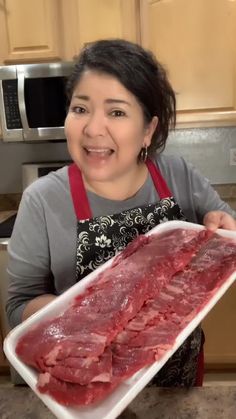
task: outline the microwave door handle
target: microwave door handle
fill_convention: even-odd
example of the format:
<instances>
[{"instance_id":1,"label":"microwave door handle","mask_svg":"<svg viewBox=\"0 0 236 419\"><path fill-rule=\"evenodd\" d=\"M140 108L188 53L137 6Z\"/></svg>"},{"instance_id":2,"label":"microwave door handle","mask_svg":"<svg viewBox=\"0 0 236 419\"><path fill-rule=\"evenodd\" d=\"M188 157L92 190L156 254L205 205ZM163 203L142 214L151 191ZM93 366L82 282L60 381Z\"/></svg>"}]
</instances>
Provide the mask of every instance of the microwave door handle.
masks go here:
<instances>
[{"instance_id":1,"label":"microwave door handle","mask_svg":"<svg viewBox=\"0 0 236 419\"><path fill-rule=\"evenodd\" d=\"M19 110L20 114L23 130L26 134L26 135L29 133L30 129L28 123L26 112L25 101L24 89L25 83L25 77L23 72L19 72L18 75L18 90Z\"/></svg>"}]
</instances>

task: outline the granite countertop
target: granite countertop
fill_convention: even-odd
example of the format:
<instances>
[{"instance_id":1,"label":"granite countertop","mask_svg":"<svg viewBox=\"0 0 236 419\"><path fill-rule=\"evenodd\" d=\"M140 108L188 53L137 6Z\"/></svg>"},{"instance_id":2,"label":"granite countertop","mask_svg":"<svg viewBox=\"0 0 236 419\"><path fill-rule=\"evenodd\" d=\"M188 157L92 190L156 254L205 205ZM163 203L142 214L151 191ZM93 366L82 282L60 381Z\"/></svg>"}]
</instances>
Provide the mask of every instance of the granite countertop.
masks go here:
<instances>
[{"instance_id":1,"label":"granite countertop","mask_svg":"<svg viewBox=\"0 0 236 419\"><path fill-rule=\"evenodd\" d=\"M236 386L223 386L213 387L207 387L188 389L164 389L152 387L145 388L119 417L119 419L198 419L236 419ZM17 418L26 419L53 419L55 417L42 402L32 391L31 389L25 386L9 387L0 388L0 405L1 419L13 419ZM102 419L100 418L91 418L92 419Z\"/></svg>"}]
</instances>

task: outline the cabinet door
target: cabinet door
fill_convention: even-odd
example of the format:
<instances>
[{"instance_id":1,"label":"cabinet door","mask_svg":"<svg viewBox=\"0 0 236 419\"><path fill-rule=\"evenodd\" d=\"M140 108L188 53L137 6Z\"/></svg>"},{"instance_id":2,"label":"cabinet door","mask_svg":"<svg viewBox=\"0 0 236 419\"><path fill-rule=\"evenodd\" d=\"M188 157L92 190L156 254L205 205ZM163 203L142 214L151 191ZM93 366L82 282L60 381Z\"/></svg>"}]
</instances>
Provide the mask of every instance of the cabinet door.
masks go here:
<instances>
[{"instance_id":1,"label":"cabinet door","mask_svg":"<svg viewBox=\"0 0 236 419\"><path fill-rule=\"evenodd\" d=\"M202 126L235 125L236 119L236 16L236 1L222 0L141 0L141 41L142 45L151 49L168 70L170 80L177 95L178 123L179 127L188 126Z\"/></svg>"},{"instance_id":2,"label":"cabinet door","mask_svg":"<svg viewBox=\"0 0 236 419\"><path fill-rule=\"evenodd\" d=\"M2 335L0 330L0 370L2 367L6 367L7 365L7 363L5 355L3 351L3 340Z\"/></svg>"},{"instance_id":3,"label":"cabinet door","mask_svg":"<svg viewBox=\"0 0 236 419\"><path fill-rule=\"evenodd\" d=\"M61 13L63 17L63 29L64 37L63 41L64 59L72 59L79 51L84 44L95 40L107 38L122 38L133 41L138 41L139 27L138 29L139 19L138 13L139 9L139 4L138 0L70 0L69 2L65 1L61 3L62 9Z\"/></svg>"},{"instance_id":4,"label":"cabinet door","mask_svg":"<svg viewBox=\"0 0 236 419\"><path fill-rule=\"evenodd\" d=\"M0 57L1 62L6 64L8 63L25 61L50 60L59 59L61 44L59 35L60 31L60 11L58 5L58 0L0 0L0 34L1 38Z\"/></svg>"},{"instance_id":5,"label":"cabinet door","mask_svg":"<svg viewBox=\"0 0 236 419\"><path fill-rule=\"evenodd\" d=\"M230 365L236 365L236 332L235 334L236 316L235 302L236 300L236 282L221 299L207 316L203 322L202 325L206 338L205 347L205 360L206 366L220 367Z\"/></svg>"},{"instance_id":6,"label":"cabinet door","mask_svg":"<svg viewBox=\"0 0 236 419\"><path fill-rule=\"evenodd\" d=\"M7 334L9 330L6 313L5 310L5 306L7 297L8 287L8 277L7 270L8 258L8 254L6 249L2 250L0 246L0 334L2 334L3 339Z\"/></svg>"},{"instance_id":7,"label":"cabinet door","mask_svg":"<svg viewBox=\"0 0 236 419\"><path fill-rule=\"evenodd\" d=\"M4 250L3 251L0 247L0 371L2 367L3 367L7 368L8 364L7 360L3 351L3 340L7 334L9 330L7 323L6 315L5 310L5 306L7 293L8 283L8 277L6 271L6 269L8 261L8 255L6 249Z\"/></svg>"}]
</instances>

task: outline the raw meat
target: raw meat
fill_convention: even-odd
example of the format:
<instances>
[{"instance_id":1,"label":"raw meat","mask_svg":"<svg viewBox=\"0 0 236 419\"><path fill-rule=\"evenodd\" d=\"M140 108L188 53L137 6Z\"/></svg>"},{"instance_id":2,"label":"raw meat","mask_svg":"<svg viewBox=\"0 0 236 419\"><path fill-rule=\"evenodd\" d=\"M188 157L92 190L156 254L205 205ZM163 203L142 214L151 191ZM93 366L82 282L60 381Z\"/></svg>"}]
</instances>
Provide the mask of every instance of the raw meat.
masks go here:
<instances>
[{"instance_id":1,"label":"raw meat","mask_svg":"<svg viewBox=\"0 0 236 419\"><path fill-rule=\"evenodd\" d=\"M59 380L47 373L39 375L39 381L38 386L42 393L49 393L53 398L59 402L64 405L88 405L101 400L112 392L118 384L114 383L92 383L88 385L81 385L68 383L64 381ZM48 386L50 386L50 393L48 390Z\"/></svg>"},{"instance_id":2,"label":"raw meat","mask_svg":"<svg viewBox=\"0 0 236 419\"><path fill-rule=\"evenodd\" d=\"M39 390L49 394L59 402L66 405L84 405L96 402L104 398L123 380L129 377L141 368L161 358L165 352L173 346L177 336L211 297L217 289L232 272L236 270L236 243L204 230L175 229L166 233L147 237L141 236L132 242L114 261L113 265L99 275L83 295L79 295L65 313L57 318L41 323L20 339L16 351L24 362L37 368L40 372L38 386Z\"/></svg>"},{"instance_id":3,"label":"raw meat","mask_svg":"<svg viewBox=\"0 0 236 419\"><path fill-rule=\"evenodd\" d=\"M158 292L164 283L168 282L174 274L184 268L201 244L207 240L210 233L204 231L200 233L194 230L184 230L178 229L173 232L148 237L140 236L127 247L115 260L112 266L101 274L86 291L83 295L79 295L72 306L61 316L50 321L43 322L22 338L17 347L17 352L21 359L43 372L48 371L53 375L55 365L60 361L69 357L89 357L96 358L103 354L105 348L125 326L138 312L146 300ZM78 381L81 376L80 384L84 384L84 380L77 367L74 371ZM98 376L98 363L95 359L95 365L94 377ZM91 361L90 368L94 365Z\"/></svg>"},{"instance_id":4,"label":"raw meat","mask_svg":"<svg viewBox=\"0 0 236 419\"><path fill-rule=\"evenodd\" d=\"M236 270L236 245L228 240L216 235L204 245L198 253L191 261L183 272L177 273L159 294L157 301L153 300L147 301L134 319L129 322L124 330L117 336L112 345L113 359L113 375L127 378L140 369L140 354L137 358L137 365L135 365L137 347L145 353L149 351L153 352L156 360L160 358L164 350L172 346L177 336L202 308L206 305L210 298L222 284L226 278ZM132 358L132 366L121 372L128 356ZM139 326L142 321L142 327Z\"/></svg>"}]
</instances>

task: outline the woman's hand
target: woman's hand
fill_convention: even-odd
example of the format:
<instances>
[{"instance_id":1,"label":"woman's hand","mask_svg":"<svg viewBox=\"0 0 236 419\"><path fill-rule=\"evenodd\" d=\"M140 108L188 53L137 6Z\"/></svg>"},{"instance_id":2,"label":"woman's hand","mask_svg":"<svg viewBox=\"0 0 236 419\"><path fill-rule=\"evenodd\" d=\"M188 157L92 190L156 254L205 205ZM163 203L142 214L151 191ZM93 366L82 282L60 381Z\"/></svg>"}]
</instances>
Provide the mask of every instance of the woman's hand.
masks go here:
<instances>
[{"instance_id":1,"label":"woman's hand","mask_svg":"<svg viewBox=\"0 0 236 419\"><path fill-rule=\"evenodd\" d=\"M210 211L204 216L203 223L207 229L214 231L218 228L220 228L230 230L236 230L236 220L231 216L225 212L221 211Z\"/></svg>"},{"instance_id":2,"label":"woman's hand","mask_svg":"<svg viewBox=\"0 0 236 419\"><path fill-rule=\"evenodd\" d=\"M56 296L51 294L43 294L45 295L38 296L31 300L27 303L23 312L22 319L22 321L26 320L26 319L52 301L56 298Z\"/></svg>"}]
</instances>

